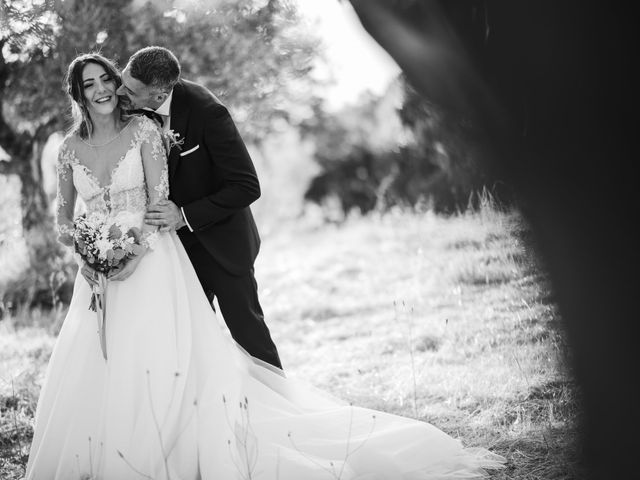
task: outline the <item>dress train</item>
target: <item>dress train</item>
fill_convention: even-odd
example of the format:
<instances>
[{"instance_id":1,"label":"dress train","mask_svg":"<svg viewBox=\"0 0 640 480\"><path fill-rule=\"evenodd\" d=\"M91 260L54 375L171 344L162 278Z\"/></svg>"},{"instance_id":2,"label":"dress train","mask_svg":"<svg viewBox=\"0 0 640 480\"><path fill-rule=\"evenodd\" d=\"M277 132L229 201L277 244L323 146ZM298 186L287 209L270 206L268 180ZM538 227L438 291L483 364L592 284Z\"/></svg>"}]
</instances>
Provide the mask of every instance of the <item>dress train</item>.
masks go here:
<instances>
[{"instance_id":1,"label":"dress train","mask_svg":"<svg viewBox=\"0 0 640 480\"><path fill-rule=\"evenodd\" d=\"M107 293L107 362L102 358L95 313L88 310L91 289L80 275L76 280L72 300L48 367L37 410L35 431L26 476L30 480L98 479L103 480L153 479L158 480L261 480L375 480L462 479L482 477L486 468L499 468L505 459L482 449L464 449L459 442L427 423L349 405L300 382L288 378L251 357L235 344L210 307L189 260L175 232L162 234L126 282L109 282Z\"/></svg>"}]
</instances>

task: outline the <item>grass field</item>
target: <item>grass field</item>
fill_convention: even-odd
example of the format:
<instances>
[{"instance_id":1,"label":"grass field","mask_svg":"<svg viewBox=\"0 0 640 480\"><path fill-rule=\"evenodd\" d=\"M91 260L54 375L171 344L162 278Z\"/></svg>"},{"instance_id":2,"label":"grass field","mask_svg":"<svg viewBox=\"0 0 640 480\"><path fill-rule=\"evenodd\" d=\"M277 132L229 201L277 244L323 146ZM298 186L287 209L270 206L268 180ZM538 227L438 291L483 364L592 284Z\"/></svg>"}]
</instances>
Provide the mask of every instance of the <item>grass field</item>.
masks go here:
<instances>
[{"instance_id":1,"label":"grass field","mask_svg":"<svg viewBox=\"0 0 640 480\"><path fill-rule=\"evenodd\" d=\"M355 404L426 420L471 446L484 446L507 457L507 468L491 477L496 479L553 480L580 478L576 467L578 410L573 384L566 366L566 351L558 314L545 274L522 244L528 232L517 214L486 210L445 218L429 214L392 213L381 217L353 218L340 225L285 225L267 234L255 269L265 314L288 374L305 380ZM32 418L43 373L65 312L63 308L53 312L18 312L0 322L0 479L11 480L21 478L28 453Z\"/></svg>"}]
</instances>

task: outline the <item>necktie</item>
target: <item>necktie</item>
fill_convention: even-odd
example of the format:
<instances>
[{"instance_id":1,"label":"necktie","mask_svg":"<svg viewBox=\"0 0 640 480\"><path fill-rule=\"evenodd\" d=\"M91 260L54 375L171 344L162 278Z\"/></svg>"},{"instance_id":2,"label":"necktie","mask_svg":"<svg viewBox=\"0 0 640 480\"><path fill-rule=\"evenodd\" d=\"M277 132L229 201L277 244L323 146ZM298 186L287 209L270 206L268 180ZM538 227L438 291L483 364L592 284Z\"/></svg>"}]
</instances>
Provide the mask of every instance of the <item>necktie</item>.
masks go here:
<instances>
[{"instance_id":1,"label":"necktie","mask_svg":"<svg viewBox=\"0 0 640 480\"><path fill-rule=\"evenodd\" d=\"M150 111L144 110L145 114L150 118L155 121L159 124L161 128L164 126L164 121L163 116L154 111Z\"/></svg>"}]
</instances>

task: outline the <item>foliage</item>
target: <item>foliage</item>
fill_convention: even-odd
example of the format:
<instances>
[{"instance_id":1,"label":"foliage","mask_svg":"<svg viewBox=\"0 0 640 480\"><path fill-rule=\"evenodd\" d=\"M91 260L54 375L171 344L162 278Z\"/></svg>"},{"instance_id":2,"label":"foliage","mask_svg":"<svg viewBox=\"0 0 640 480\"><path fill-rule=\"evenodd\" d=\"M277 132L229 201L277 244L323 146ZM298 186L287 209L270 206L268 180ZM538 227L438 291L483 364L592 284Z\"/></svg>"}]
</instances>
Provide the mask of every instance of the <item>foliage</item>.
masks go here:
<instances>
[{"instance_id":1,"label":"foliage","mask_svg":"<svg viewBox=\"0 0 640 480\"><path fill-rule=\"evenodd\" d=\"M30 237L25 239L30 246L28 250L29 258L28 257L29 268L25 269L14 278L7 279L5 285L0 285L0 319L4 314L14 312L20 308L32 308L36 307L53 308L61 304L67 305L70 301L77 267L68 250L63 248L52 235L48 234L44 229L32 229L26 234Z\"/></svg>"},{"instance_id":2,"label":"foliage","mask_svg":"<svg viewBox=\"0 0 640 480\"><path fill-rule=\"evenodd\" d=\"M153 3L147 3L137 15L141 22L131 32L129 41L130 45L158 44L172 49L180 59L185 77L204 84L230 106L245 138L254 142L269 133L274 118L287 118L296 112L296 104L306 91L303 87L312 81L308 74L318 49L318 39L300 30L298 14L292 3L273 0L258 2L213 1L199 0L159 16Z\"/></svg>"},{"instance_id":3,"label":"foliage","mask_svg":"<svg viewBox=\"0 0 640 480\"><path fill-rule=\"evenodd\" d=\"M385 211L397 205L413 208L431 207L438 212L450 213L463 210L469 205L478 206L479 193L489 186L493 194L496 182L479 168L479 161L483 151L472 127L452 118L421 98L404 80L400 79L397 84L403 94L400 108L389 111L387 98L366 98L361 104L349 107L332 117L317 106L315 116L304 125L306 133L316 138L315 158L322 171L313 179L305 195L306 200L321 204L331 198L336 198L344 215L354 208L365 214L373 210ZM388 125L395 136L393 142L380 143L380 132ZM394 115L402 123L402 129L392 128ZM504 201L509 198L501 192L499 200Z\"/></svg>"},{"instance_id":4,"label":"foliage","mask_svg":"<svg viewBox=\"0 0 640 480\"><path fill-rule=\"evenodd\" d=\"M88 0L37 3L12 0L4 8L3 35L0 41L6 43L3 53L7 76L5 108L13 126L41 124L55 118L56 122L52 130L61 128L68 101L61 88L66 68L74 56L87 51L98 50L122 64L134 50L150 44L164 45L175 51L183 66L185 76L204 83L230 103L232 108L247 112L244 116L253 126L249 127L253 134L264 133L274 115L283 115L287 105L295 96L294 87L288 87L288 80L312 81L306 76L317 50L317 40L299 30L297 12L290 3L273 0L266 2L242 2L203 0L186 4L182 2L147 2L142 6L133 5L131 0L110 0L98 3ZM27 25L27 32L15 31L18 23ZM173 3L186 6L172 9Z\"/></svg>"},{"instance_id":5,"label":"foliage","mask_svg":"<svg viewBox=\"0 0 640 480\"><path fill-rule=\"evenodd\" d=\"M470 201L473 207L478 207L476 194L489 186L492 193L496 192L494 185L497 179L491 179L482 166L483 146L479 140L476 126L471 124L465 118L455 116L437 107L419 95L408 82L404 81L405 98L399 113L402 123L411 130L415 142L412 149L433 167L431 189L434 193L434 202L437 210L462 210ZM501 200L507 200L502 195Z\"/></svg>"},{"instance_id":6,"label":"foliage","mask_svg":"<svg viewBox=\"0 0 640 480\"><path fill-rule=\"evenodd\" d=\"M64 127L65 113L69 107L67 98L62 88L67 66L76 55L85 51L102 49L117 57L124 53L125 43L123 33L130 21L125 9L130 0L109 0L98 4L85 0L60 2L48 1L42 3L13 1L9 5L9 10L5 12L9 27L6 48L1 52L6 66L7 83L0 86L5 92L4 102L5 117L13 130L35 131L39 126L47 125L46 135ZM48 22L39 27L32 25L29 38L22 41L12 33L17 23L43 23L34 17L37 11ZM20 9L14 6L22 3Z\"/></svg>"},{"instance_id":7,"label":"foliage","mask_svg":"<svg viewBox=\"0 0 640 480\"><path fill-rule=\"evenodd\" d=\"M174 50L182 64L185 77L205 84L227 102L246 140L257 142L269 132L274 120L296 115L298 100L311 80L307 74L318 47L316 38L298 28L298 14L290 2L278 0L239 2L228 0L170 1L138 2L131 0L108 0L97 2L90 0L44 0L37 2L26 0L7 0L0 3L0 145L11 157L10 162L0 162L0 174L18 174L21 184L23 229L27 238L51 237L52 226L47 197L42 189L41 153L45 142L53 132L64 130L70 120L68 100L61 86L69 62L80 53L99 50L122 65L133 51L150 44L164 45ZM47 279L56 274L53 261L33 264L30 272L8 287L10 302L23 298L28 303L51 297ZM31 245L34 252L41 246Z\"/></svg>"}]
</instances>

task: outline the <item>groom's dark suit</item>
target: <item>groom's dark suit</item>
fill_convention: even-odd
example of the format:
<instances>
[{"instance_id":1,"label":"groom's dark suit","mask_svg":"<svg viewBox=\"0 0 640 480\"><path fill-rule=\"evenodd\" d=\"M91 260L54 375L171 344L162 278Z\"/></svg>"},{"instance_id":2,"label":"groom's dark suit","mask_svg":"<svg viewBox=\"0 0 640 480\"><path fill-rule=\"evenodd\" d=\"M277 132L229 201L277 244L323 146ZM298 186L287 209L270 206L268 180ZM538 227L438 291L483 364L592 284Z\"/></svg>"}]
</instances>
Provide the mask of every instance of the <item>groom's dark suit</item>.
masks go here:
<instances>
[{"instance_id":1,"label":"groom's dark suit","mask_svg":"<svg viewBox=\"0 0 640 480\"><path fill-rule=\"evenodd\" d=\"M254 165L227 109L216 97L203 86L181 79L173 89L170 126L183 142L169 151L169 167L170 199L183 210L186 219L193 232L186 226L177 231L202 285L210 301L216 296L224 318L234 339L253 356L281 368L279 357L264 320L258 297L253 265L259 250L260 239L249 205L260 197L260 188Z\"/></svg>"}]
</instances>

